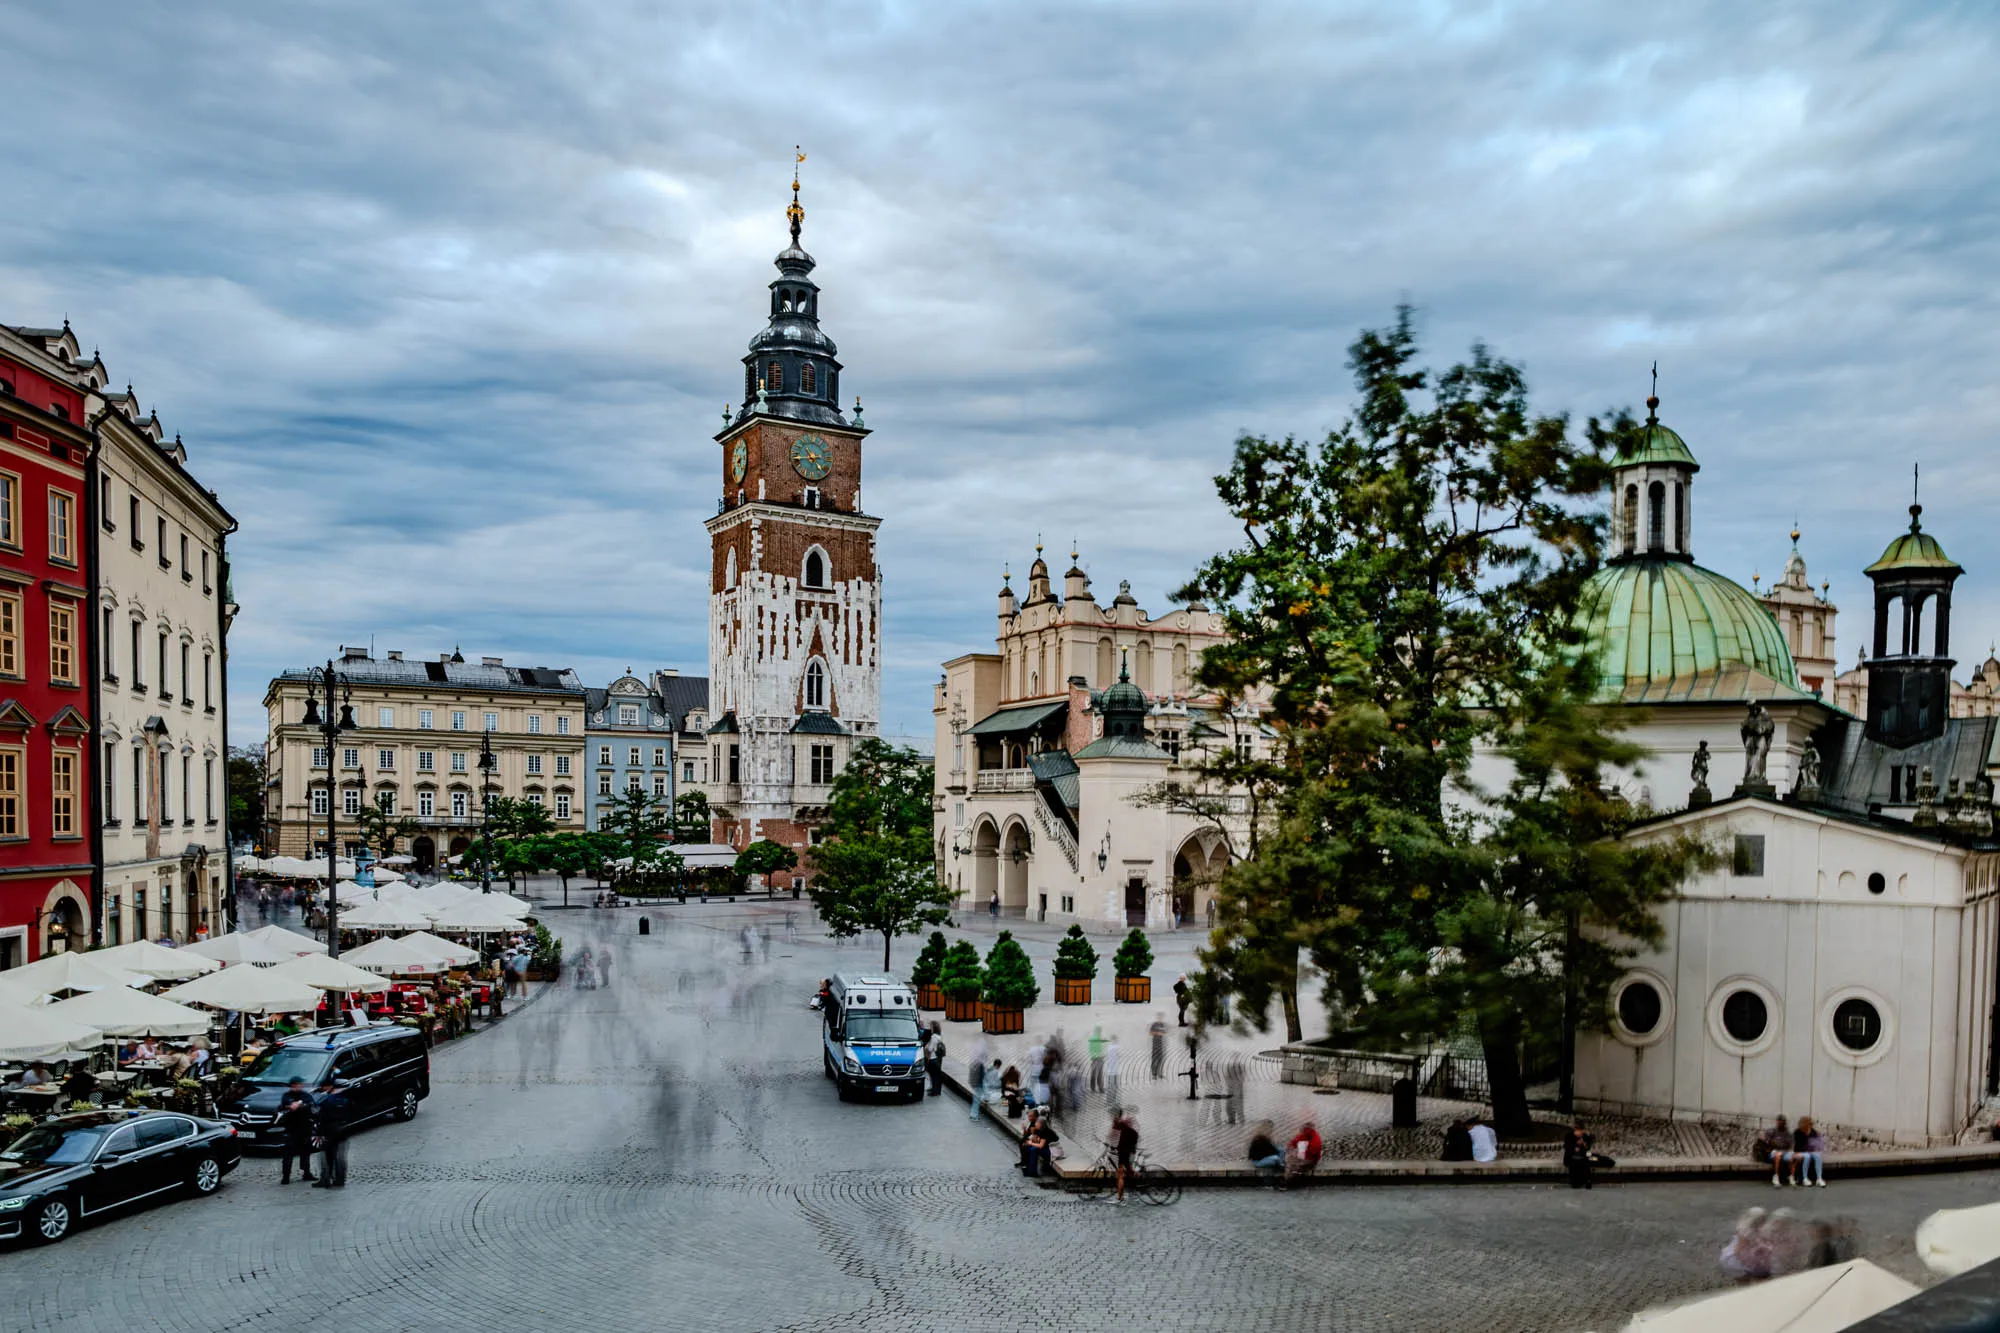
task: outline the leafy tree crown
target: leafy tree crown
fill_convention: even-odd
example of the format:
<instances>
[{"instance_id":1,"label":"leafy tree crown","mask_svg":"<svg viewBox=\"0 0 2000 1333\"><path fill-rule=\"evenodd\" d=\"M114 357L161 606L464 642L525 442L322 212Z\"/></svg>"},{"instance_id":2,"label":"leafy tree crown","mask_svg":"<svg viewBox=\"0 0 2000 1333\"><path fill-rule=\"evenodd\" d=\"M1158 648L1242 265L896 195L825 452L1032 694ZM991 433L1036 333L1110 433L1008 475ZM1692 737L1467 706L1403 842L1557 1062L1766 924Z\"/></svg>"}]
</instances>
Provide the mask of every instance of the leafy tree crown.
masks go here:
<instances>
[{"instance_id":1,"label":"leafy tree crown","mask_svg":"<svg viewBox=\"0 0 2000 1333\"><path fill-rule=\"evenodd\" d=\"M910 970L910 983L915 986L933 985L938 984L948 950L947 940L942 932L933 930Z\"/></svg>"},{"instance_id":2,"label":"leafy tree crown","mask_svg":"<svg viewBox=\"0 0 2000 1333\"><path fill-rule=\"evenodd\" d=\"M984 984L985 973L976 947L968 941L961 940L950 946L943 958L938 983L947 994L958 999L977 998Z\"/></svg>"},{"instance_id":3,"label":"leafy tree crown","mask_svg":"<svg viewBox=\"0 0 2000 1333\"><path fill-rule=\"evenodd\" d=\"M1115 974L1120 977L1139 977L1147 974L1152 966L1154 956L1148 940L1142 930L1133 928L1116 951L1113 960Z\"/></svg>"},{"instance_id":4,"label":"leafy tree crown","mask_svg":"<svg viewBox=\"0 0 2000 1333\"><path fill-rule=\"evenodd\" d=\"M987 957L983 995L986 1002L999 1006L1026 1008L1034 1004L1040 992L1030 959L1010 931L1002 931Z\"/></svg>"}]
</instances>

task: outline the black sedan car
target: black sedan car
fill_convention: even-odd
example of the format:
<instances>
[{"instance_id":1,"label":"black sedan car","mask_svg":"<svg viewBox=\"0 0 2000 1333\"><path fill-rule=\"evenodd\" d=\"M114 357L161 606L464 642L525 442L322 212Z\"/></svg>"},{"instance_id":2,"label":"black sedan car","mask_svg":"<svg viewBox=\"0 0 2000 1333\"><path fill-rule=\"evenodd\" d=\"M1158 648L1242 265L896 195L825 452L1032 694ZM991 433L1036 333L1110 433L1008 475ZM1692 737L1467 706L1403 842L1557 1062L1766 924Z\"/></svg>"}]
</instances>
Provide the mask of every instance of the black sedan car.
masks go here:
<instances>
[{"instance_id":1,"label":"black sedan car","mask_svg":"<svg viewBox=\"0 0 2000 1333\"><path fill-rule=\"evenodd\" d=\"M240 1149L233 1126L173 1111L84 1111L49 1120L24 1132L0 1151L0 1240L28 1236L45 1244L60 1241L81 1221L183 1190L199 1195L210 1195L239 1163Z\"/></svg>"}]
</instances>

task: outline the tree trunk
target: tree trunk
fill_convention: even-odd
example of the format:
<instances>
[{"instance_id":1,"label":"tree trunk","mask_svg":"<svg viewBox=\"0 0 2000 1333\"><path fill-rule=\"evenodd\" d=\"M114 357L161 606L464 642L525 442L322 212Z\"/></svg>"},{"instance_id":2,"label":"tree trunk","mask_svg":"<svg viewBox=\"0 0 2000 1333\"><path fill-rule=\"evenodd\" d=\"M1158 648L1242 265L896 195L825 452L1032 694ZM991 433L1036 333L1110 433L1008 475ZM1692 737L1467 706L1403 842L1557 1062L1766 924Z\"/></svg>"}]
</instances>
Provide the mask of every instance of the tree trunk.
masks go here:
<instances>
[{"instance_id":1,"label":"tree trunk","mask_svg":"<svg viewBox=\"0 0 2000 1333\"><path fill-rule=\"evenodd\" d=\"M1280 988L1279 993L1285 1021L1288 1042L1296 1043L1303 1040L1301 1019L1298 998L1298 972L1295 964L1286 981Z\"/></svg>"},{"instance_id":2,"label":"tree trunk","mask_svg":"<svg viewBox=\"0 0 2000 1333\"><path fill-rule=\"evenodd\" d=\"M1531 1123L1526 1097L1526 1086L1521 1067L1521 1022L1518 1015L1511 1013L1501 1018L1480 1024L1480 1035L1488 1077L1495 1128L1502 1136L1525 1131Z\"/></svg>"},{"instance_id":3,"label":"tree trunk","mask_svg":"<svg viewBox=\"0 0 2000 1333\"><path fill-rule=\"evenodd\" d=\"M884 929L884 960L883 967L885 972L889 970L891 965L891 948L893 937L893 932Z\"/></svg>"},{"instance_id":4,"label":"tree trunk","mask_svg":"<svg viewBox=\"0 0 2000 1333\"><path fill-rule=\"evenodd\" d=\"M561 878L563 893L563 906L568 909L569 875L562 875Z\"/></svg>"}]
</instances>

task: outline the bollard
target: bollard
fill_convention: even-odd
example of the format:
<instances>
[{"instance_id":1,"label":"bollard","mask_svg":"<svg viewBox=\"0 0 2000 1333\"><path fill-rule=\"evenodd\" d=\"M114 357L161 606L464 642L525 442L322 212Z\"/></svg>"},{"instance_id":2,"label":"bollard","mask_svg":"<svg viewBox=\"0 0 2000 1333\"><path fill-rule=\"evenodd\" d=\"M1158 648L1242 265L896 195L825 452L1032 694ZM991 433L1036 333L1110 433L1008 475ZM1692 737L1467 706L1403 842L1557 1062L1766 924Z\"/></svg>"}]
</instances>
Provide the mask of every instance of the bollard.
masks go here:
<instances>
[{"instance_id":1,"label":"bollard","mask_svg":"<svg viewBox=\"0 0 2000 1333\"><path fill-rule=\"evenodd\" d=\"M650 917L643 916L639 919L638 928L638 934L643 935L650 935Z\"/></svg>"},{"instance_id":2,"label":"bollard","mask_svg":"<svg viewBox=\"0 0 2000 1333\"><path fill-rule=\"evenodd\" d=\"M1417 1102L1417 1086L1413 1079L1406 1077L1394 1080L1391 1085L1392 1103L1392 1127L1397 1128L1414 1128L1418 1125Z\"/></svg>"}]
</instances>

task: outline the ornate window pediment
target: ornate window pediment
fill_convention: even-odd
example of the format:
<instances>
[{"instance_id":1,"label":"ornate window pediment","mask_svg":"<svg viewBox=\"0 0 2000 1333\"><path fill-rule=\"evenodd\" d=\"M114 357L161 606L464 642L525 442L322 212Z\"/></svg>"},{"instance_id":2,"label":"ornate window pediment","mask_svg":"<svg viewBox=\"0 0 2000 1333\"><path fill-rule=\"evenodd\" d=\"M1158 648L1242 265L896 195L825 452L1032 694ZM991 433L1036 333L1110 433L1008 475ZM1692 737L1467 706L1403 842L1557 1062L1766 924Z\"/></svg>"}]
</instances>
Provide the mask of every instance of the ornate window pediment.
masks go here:
<instances>
[{"instance_id":1,"label":"ornate window pediment","mask_svg":"<svg viewBox=\"0 0 2000 1333\"><path fill-rule=\"evenodd\" d=\"M0 705L0 731L10 731L23 732L31 728L36 724L36 720L31 713L16 700L10 698Z\"/></svg>"},{"instance_id":2,"label":"ornate window pediment","mask_svg":"<svg viewBox=\"0 0 2000 1333\"><path fill-rule=\"evenodd\" d=\"M81 736L90 734L92 729L90 723L76 707L65 705L47 724L51 733L57 735Z\"/></svg>"}]
</instances>

